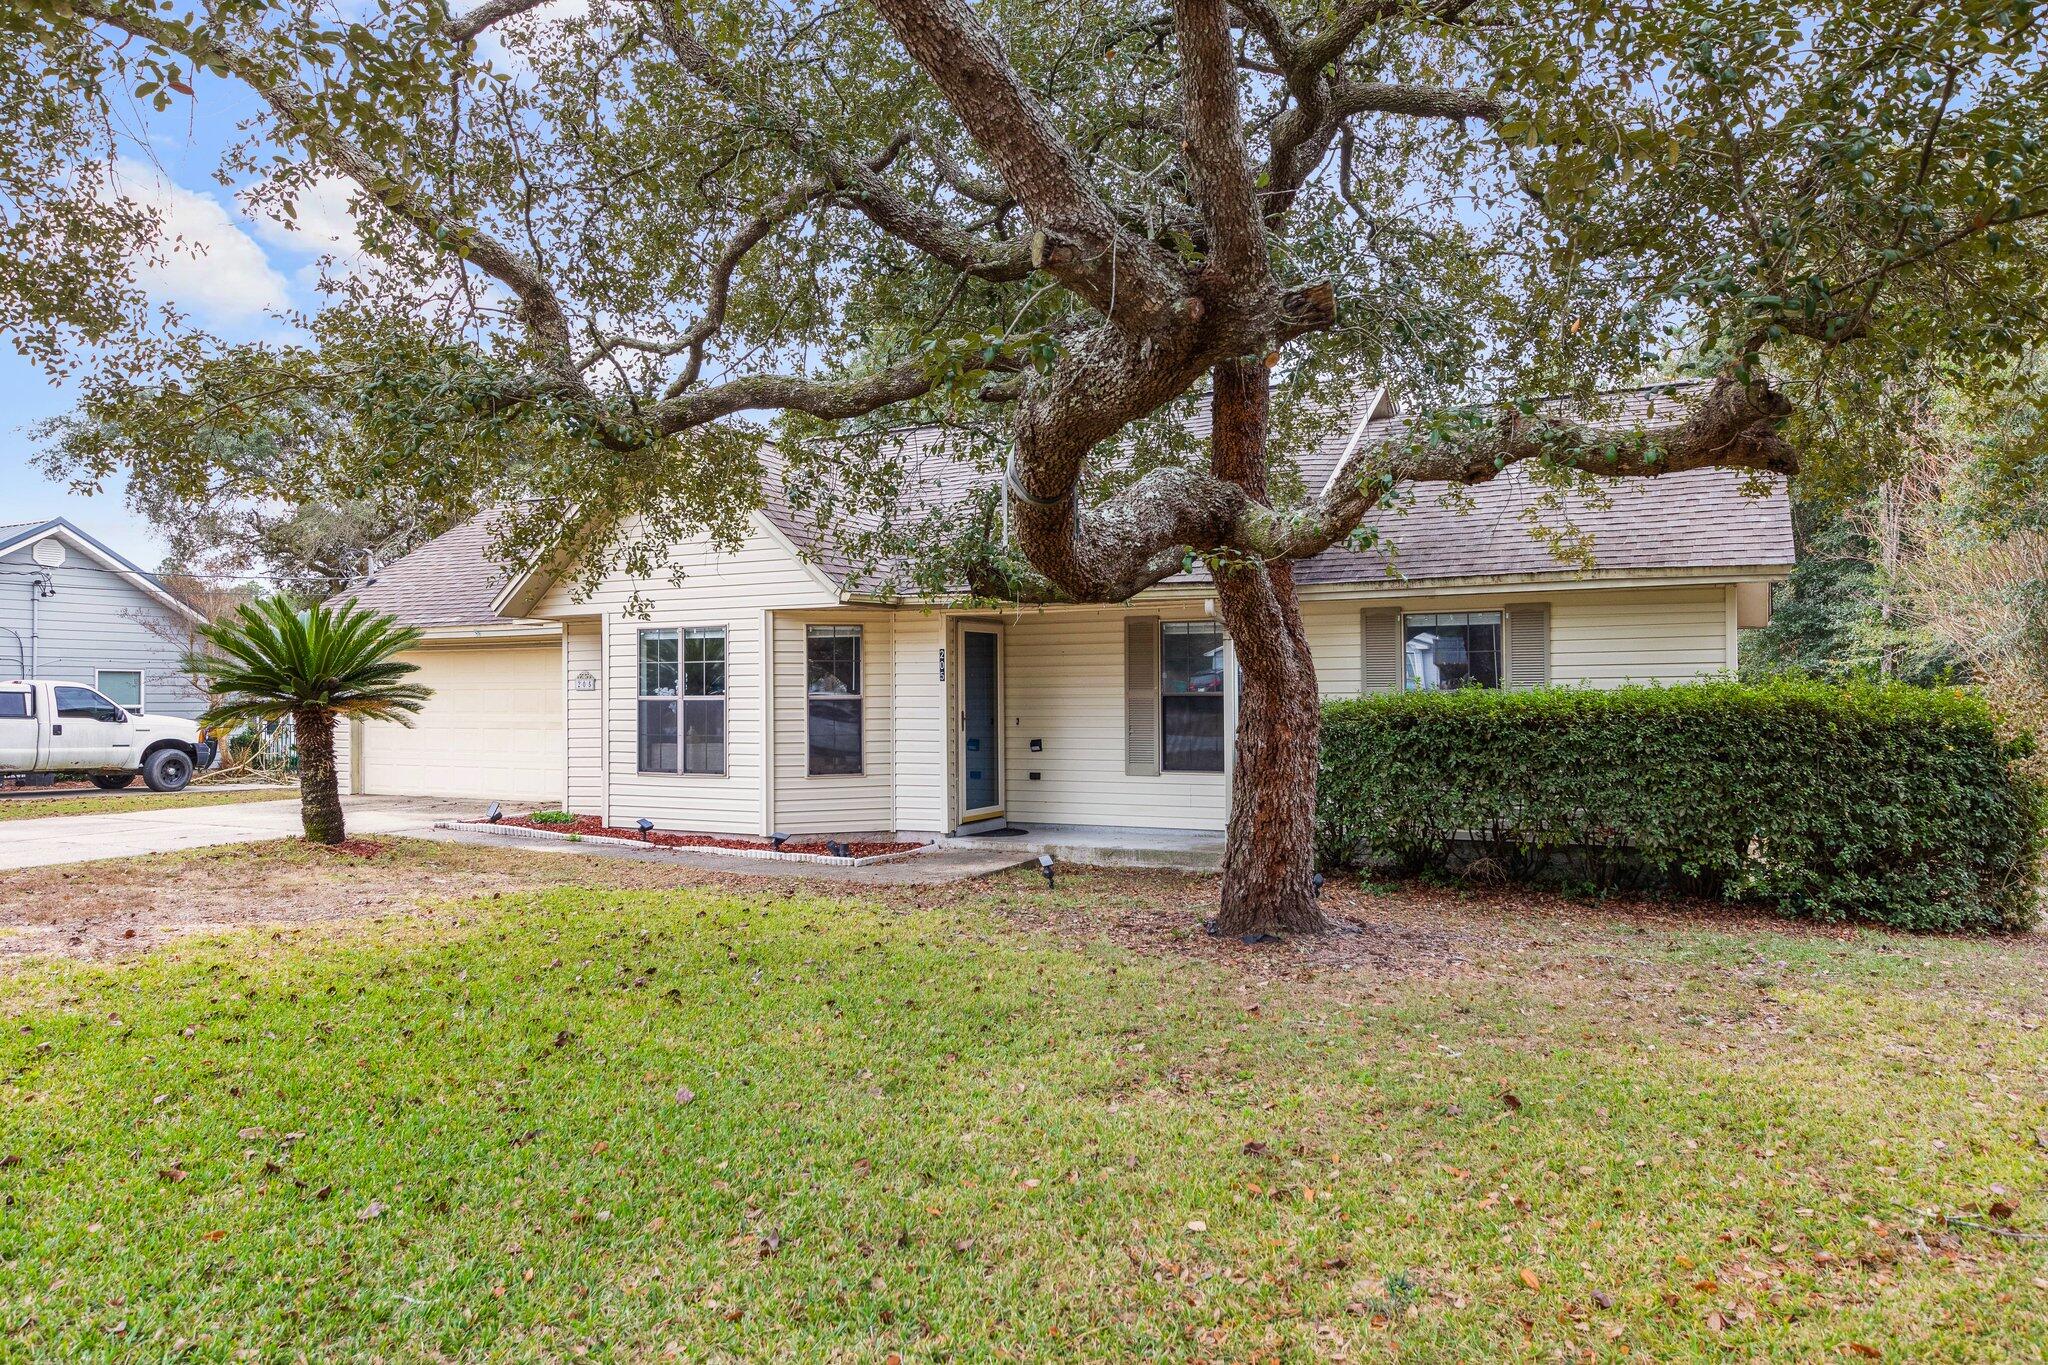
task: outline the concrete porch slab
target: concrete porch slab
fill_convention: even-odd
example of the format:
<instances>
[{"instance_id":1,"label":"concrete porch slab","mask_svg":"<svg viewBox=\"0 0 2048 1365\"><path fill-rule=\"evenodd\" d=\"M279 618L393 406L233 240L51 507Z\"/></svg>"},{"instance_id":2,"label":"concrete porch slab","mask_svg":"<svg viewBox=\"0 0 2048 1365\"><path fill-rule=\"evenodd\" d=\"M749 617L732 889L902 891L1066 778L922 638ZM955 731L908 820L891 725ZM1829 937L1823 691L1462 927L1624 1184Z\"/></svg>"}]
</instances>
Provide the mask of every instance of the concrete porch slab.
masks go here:
<instances>
[{"instance_id":1,"label":"concrete porch slab","mask_svg":"<svg viewBox=\"0 0 2048 1365\"><path fill-rule=\"evenodd\" d=\"M1047 853L1060 860L1095 866L1155 868L1197 873L1216 873L1222 868L1225 846L1224 832L1208 830L1167 830L1119 826L1031 824L1023 834L1018 832L947 836L942 842L950 848L1005 848L1032 856Z\"/></svg>"}]
</instances>

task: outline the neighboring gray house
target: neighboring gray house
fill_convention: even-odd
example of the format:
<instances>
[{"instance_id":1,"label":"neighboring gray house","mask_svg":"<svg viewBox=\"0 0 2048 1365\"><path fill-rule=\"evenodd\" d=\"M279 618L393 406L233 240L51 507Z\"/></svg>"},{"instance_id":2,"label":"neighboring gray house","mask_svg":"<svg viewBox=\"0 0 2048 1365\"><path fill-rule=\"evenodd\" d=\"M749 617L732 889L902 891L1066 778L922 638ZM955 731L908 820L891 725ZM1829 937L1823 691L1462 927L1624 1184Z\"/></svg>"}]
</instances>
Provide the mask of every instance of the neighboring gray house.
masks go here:
<instances>
[{"instance_id":1,"label":"neighboring gray house","mask_svg":"<svg viewBox=\"0 0 2048 1365\"><path fill-rule=\"evenodd\" d=\"M38 678L82 683L130 709L196 718L206 702L179 665L193 628L205 618L179 601L153 576L63 519L0 525L0 678Z\"/></svg>"}]
</instances>

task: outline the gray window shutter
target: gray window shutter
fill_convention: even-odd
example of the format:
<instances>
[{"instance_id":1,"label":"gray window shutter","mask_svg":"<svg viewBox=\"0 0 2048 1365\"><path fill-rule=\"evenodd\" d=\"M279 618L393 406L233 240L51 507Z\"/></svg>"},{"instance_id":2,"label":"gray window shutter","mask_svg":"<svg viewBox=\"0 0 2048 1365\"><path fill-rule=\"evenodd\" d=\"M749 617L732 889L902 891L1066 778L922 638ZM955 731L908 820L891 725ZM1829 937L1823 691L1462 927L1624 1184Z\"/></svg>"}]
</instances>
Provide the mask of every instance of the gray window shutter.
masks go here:
<instances>
[{"instance_id":1,"label":"gray window shutter","mask_svg":"<svg viewBox=\"0 0 2048 1365\"><path fill-rule=\"evenodd\" d=\"M1509 607L1506 613L1507 633L1506 686L1514 690L1549 686L1551 679L1550 652L1550 613L1547 605Z\"/></svg>"},{"instance_id":2,"label":"gray window shutter","mask_svg":"<svg viewBox=\"0 0 2048 1365\"><path fill-rule=\"evenodd\" d=\"M1361 651L1360 684L1362 692L1388 692L1401 690L1403 670L1402 661L1401 610L1397 607L1368 607L1361 611Z\"/></svg>"},{"instance_id":3,"label":"gray window shutter","mask_svg":"<svg viewBox=\"0 0 2048 1365\"><path fill-rule=\"evenodd\" d=\"M1160 693L1159 622L1157 617L1126 617L1125 625L1125 743L1127 776L1151 776L1160 773L1160 734L1159 699Z\"/></svg>"}]
</instances>

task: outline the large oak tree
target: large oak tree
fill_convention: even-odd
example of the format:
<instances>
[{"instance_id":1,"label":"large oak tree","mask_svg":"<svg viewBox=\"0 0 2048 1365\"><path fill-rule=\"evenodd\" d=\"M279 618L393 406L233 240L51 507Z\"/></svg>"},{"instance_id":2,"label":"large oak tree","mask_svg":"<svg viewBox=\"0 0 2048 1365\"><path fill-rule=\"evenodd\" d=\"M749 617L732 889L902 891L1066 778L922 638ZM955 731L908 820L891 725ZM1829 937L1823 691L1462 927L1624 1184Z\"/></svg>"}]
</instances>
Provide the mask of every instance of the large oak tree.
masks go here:
<instances>
[{"instance_id":1,"label":"large oak tree","mask_svg":"<svg viewBox=\"0 0 2048 1365\"><path fill-rule=\"evenodd\" d=\"M1422 480L1471 485L1525 463L1551 484L1715 466L1789 474L1799 422L1929 365L1982 386L2040 337L2041 216L2048 213L2040 30L2028 3L1729 0L1148 0L490 0L454 14L439 0L197 0L67 0L8 13L0 323L53 368L92 347L91 396L142 415L67 453L91 474L294 395L347 411L368 452L355 475L523 505L505 552L535 554L566 530L589 573L654 570L680 534L730 535L761 494L763 441L784 442L777 469L890 565L922 551L921 584L1016 601L1119 602L1198 563L1207 570L1244 674L1221 923L1230 933L1320 928L1309 873L1319 711L1291 566L1354 537L1369 510ZM358 191L366 248L381 266L345 276L301 346L227 348L142 308L123 263L167 246L105 171L131 97L174 111L223 81L254 91L265 111L225 170L257 210L285 215L308 185L336 177ZM1001 477L979 515L913 516L885 428L943 420ZM1413 418L1406 439L1356 449L1325 488L1303 488L1293 457L1379 380L1396 383ZM1596 400L1602 386L1678 365L1703 382L1648 422L1619 423Z\"/></svg>"}]
</instances>

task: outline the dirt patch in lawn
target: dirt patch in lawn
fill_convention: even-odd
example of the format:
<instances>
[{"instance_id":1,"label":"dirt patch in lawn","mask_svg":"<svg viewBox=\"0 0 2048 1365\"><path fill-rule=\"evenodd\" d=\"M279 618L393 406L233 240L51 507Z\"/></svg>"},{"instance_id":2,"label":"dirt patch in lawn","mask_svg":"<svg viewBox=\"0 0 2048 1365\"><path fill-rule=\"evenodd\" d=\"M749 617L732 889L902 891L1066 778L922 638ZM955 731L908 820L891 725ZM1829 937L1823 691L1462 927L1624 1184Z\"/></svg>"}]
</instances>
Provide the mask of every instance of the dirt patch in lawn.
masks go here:
<instances>
[{"instance_id":1,"label":"dirt patch in lawn","mask_svg":"<svg viewBox=\"0 0 2048 1365\"><path fill-rule=\"evenodd\" d=\"M990 886L1002 914L1032 932L1104 938L1135 952L1197 959L1258 977L1308 979L1331 973L1482 979L1506 968L1521 976L1556 972L1628 981L1644 941L1683 932L1754 938L1760 965L1769 957L1771 940L1807 945L1889 939L1900 953L1939 960L1952 942L1984 944L1984 938L1900 933L1859 925L1804 922L1714 901L1687 899L1591 901L1527 889L1448 886L1416 881L1379 885L1332 879L1321 900L1333 923L1333 933L1252 944L1207 933L1203 923L1214 914L1217 878L1144 871L1069 868L1060 881L1070 894L1043 893L1034 878L1019 873ZM2002 949L2048 967L2048 931L1987 940Z\"/></svg>"},{"instance_id":2,"label":"dirt patch in lawn","mask_svg":"<svg viewBox=\"0 0 2048 1365\"><path fill-rule=\"evenodd\" d=\"M191 935L262 926L293 926L424 914L437 903L560 885L643 888L720 885L724 875L677 867L542 855L527 851L402 839L356 840L336 850L295 840L226 846L144 858L0 872L0 960L45 955L100 960L122 957Z\"/></svg>"}]
</instances>

